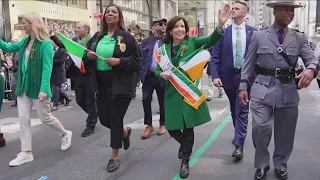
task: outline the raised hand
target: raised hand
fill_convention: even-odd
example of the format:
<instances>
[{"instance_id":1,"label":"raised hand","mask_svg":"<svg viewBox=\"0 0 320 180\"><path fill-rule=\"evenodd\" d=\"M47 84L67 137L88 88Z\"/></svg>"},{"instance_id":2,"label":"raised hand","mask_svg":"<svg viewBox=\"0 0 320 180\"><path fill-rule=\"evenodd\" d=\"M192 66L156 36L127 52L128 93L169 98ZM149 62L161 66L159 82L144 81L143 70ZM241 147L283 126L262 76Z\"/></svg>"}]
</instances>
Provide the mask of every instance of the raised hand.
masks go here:
<instances>
[{"instance_id":1,"label":"raised hand","mask_svg":"<svg viewBox=\"0 0 320 180\"><path fill-rule=\"evenodd\" d=\"M219 27L221 28L229 18L232 12L232 8L230 4L227 4L225 5L223 10L221 9L219 9L218 20L219 18Z\"/></svg>"}]
</instances>

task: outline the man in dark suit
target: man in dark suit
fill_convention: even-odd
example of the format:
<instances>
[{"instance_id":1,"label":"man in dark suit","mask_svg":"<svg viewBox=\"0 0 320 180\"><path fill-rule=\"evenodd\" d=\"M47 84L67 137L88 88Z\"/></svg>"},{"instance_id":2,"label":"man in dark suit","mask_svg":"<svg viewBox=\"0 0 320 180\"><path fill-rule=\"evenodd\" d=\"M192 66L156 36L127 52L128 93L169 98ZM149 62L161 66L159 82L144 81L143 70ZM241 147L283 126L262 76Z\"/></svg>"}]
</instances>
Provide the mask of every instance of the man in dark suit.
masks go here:
<instances>
[{"instance_id":1,"label":"man in dark suit","mask_svg":"<svg viewBox=\"0 0 320 180\"><path fill-rule=\"evenodd\" d=\"M225 29L224 34L216 45L213 49L212 54L211 64L213 83L216 87L223 87L229 100L230 104L231 113L235 130L235 135L232 143L236 146L232 156L238 159L243 159L243 147L247 132L248 116L248 105L242 105L239 101L239 93L240 75L243 62L245 61L246 54L252 34L256 30L255 28L245 24L244 19L246 15L248 7L245 3L239 1L233 4L233 12L232 16L234 23Z\"/></svg>"},{"instance_id":2,"label":"man in dark suit","mask_svg":"<svg viewBox=\"0 0 320 180\"><path fill-rule=\"evenodd\" d=\"M69 55L69 59L67 64L67 68L66 77L71 78L71 82L73 83L76 96L76 101L79 106L88 114L86 121L87 124L85 129L80 136L85 137L89 136L94 133L97 122L98 116L97 118L96 100L95 93L92 89L91 71L90 73L87 69L85 73L80 72L79 68L75 66L73 61ZM79 22L77 25L77 35L72 40L84 47L86 47L88 42L91 38L90 31L90 27L87 23L83 22Z\"/></svg>"},{"instance_id":3,"label":"man in dark suit","mask_svg":"<svg viewBox=\"0 0 320 180\"><path fill-rule=\"evenodd\" d=\"M142 139L146 139L150 137L154 130L152 123L152 111L151 106L152 96L155 89L158 97L160 109L160 125L157 135L163 135L166 131L165 127L164 102L164 88L162 83L156 77L154 72L155 72L157 66L157 62L153 55L155 51L162 45L163 41L162 40L166 29L166 25L167 19L159 19L152 22L152 27L154 34L143 40L140 45L141 51L142 49L143 59L140 74L140 79L143 84L142 89L142 93L143 97L142 97L144 112L144 123L147 127L141 137Z\"/></svg>"},{"instance_id":4,"label":"man in dark suit","mask_svg":"<svg viewBox=\"0 0 320 180\"><path fill-rule=\"evenodd\" d=\"M51 111L55 111L58 110L59 101L60 97L60 88L62 84L66 82L65 73L65 65L67 57L66 52L66 51L64 48L60 47L52 39L52 43L55 51L53 59L53 65L51 77L52 98L52 101L53 105L51 109ZM68 97L67 99L67 104L71 101Z\"/></svg>"}]
</instances>

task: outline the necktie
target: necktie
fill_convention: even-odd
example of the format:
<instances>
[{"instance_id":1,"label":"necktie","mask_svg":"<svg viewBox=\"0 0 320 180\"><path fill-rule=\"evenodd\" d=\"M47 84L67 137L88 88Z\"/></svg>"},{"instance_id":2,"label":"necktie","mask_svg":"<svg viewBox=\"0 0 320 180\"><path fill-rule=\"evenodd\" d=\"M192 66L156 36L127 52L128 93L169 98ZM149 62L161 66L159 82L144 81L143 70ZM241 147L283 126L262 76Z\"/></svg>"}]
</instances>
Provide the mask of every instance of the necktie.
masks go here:
<instances>
[{"instance_id":1,"label":"necktie","mask_svg":"<svg viewBox=\"0 0 320 180\"><path fill-rule=\"evenodd\" d=\"M278 34L278 39L280 44L282 44L284 40L284 30L283 29L279 29Z\"/></svg>"},{"instance_id":2,"label":"necktie","mask_svg":"<svg viewBox=\"0 0 320 180\"><path fill-rule=\"evenodd\" d=\"M242 49L241 34L240 28L239 25L236 29L236 50L235 61L236 59L235 64L235 68L236 68L240 69L242 66L242 59L243 61L242 53Z\"/></svg>"}]
</instances>

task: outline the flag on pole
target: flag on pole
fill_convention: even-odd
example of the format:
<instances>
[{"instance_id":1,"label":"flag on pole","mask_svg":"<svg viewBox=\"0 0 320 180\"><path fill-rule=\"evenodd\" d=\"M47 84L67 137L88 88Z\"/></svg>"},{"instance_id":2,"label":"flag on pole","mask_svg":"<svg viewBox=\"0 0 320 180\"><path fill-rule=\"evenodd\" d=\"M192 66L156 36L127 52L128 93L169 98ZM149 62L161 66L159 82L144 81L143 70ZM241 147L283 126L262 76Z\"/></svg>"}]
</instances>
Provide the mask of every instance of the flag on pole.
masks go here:
<instances>
[{"instance_id":1,"label":"flag on pole","mask_svg":"<svg viewBox=\"0 0 320 180\"><path fill-rule=\"evenodd\" d=\"M199 49L190 54L180 61L179 67L185 71L189 76L192 81L198 80L199 79L203 77L203 71L204 67L207 63L210 58L210 52L202 48L199 48Z\"/></svg>"},{"instance_id":2,"label":"flag on pole","mask_svg":"<svg viewBox=\"0 0 320 180\"><path fill-rule=\"evenodd\" d=\"M79 68L80 72L85 73L85 68L83 63L82 58L86 49L86 48L78 44L72 40L68 38L60 33L58 33L59 37L66 49L72 59L77 67Z\"/></svg>"}]
</instances>

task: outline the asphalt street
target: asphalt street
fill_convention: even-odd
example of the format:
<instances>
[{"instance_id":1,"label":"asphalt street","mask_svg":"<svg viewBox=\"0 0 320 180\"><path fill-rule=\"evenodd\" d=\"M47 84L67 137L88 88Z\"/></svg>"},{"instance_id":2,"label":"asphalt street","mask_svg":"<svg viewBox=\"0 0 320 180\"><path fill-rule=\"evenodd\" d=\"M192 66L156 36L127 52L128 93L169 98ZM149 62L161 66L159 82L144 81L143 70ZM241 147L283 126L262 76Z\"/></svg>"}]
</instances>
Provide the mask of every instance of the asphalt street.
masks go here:
<instances>
[{"instance_id":1,"label":"asphalt street","mask_svg":"<svg viewBox=\"0 0 320 180\"><path fill-rule=\"evenodd\" d=\"M141 99L141 89L138 89L136 98L131 103L125 118L125 125L132 127L131 145L128 151L121 150L120 161L121 165L119 170L114 173L109 173L105 170L111 153L109 131L98 122L95 134L84 138L80 136L85 127L86 114L77 106L74 98L69 107L62 107L57 111L53 113L62 123L65 127L73 132L72 147L64 152L60 150L61 140L55 132L41 123L33 110L32 114L33 152L35 160L22 166L12 168L7 165L20 151L18 116L16 108L10 108L11 103L5 103L0 114L0 122L1 128L7 141L7 146L0 149L0 180L36 180L45 175L50 180L165 180L180 179L177 174L180 167L180 161L177 156L179 145L168 134L161 136L154 135L146 140L141 140L140 136L144 130L143 119L143 111ZM230 117L229 103L225 95L221 98L217 98L217 91L213 100L208 103L211 113L212 121L195 129L195 143L191 160L191 170L189 179L198 180L252 180L255 170L253 166L254 149L251 138L251 118L244 150L244 159L236 163L231 156L233 149L232 140L234 132ZM320 92L315 80L309 88L300 90L301 102L299 108L299 119L296 132L295 147L288 165L289 180L319 180L320 154L320 146L319 142L320 132ZM154 94L153 110L154 114L153 123L157 131L159 117L156 113L158 107L156 95ZM270 171L267 176L267 180L275 180L274 172ZM207 92L207 78L202 81L204 91ZM272 141L269 147L271 154L274 148ZM273 171L272 159L270 167Z\"/></svg>"}]
</instances>

